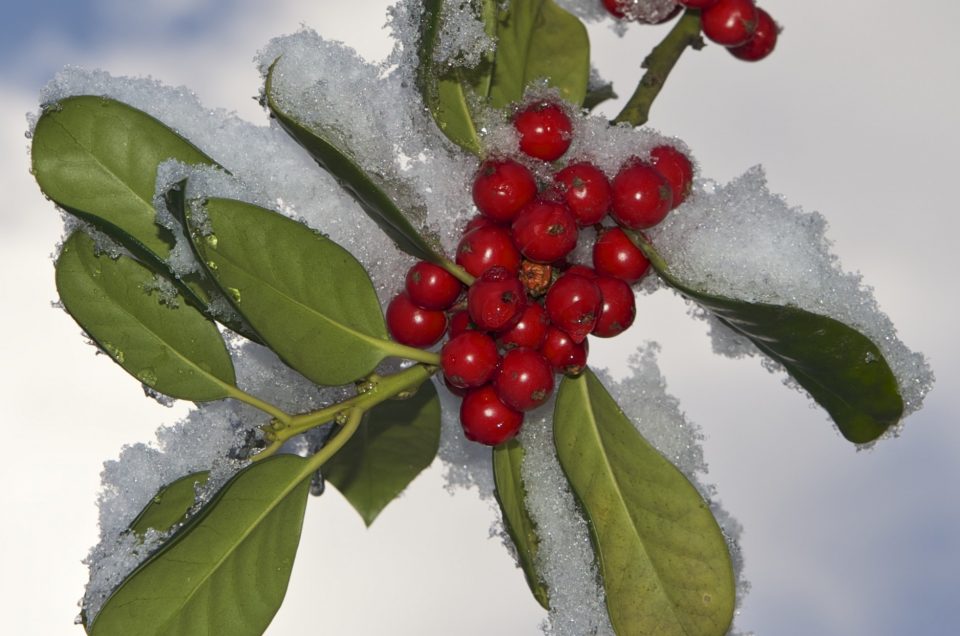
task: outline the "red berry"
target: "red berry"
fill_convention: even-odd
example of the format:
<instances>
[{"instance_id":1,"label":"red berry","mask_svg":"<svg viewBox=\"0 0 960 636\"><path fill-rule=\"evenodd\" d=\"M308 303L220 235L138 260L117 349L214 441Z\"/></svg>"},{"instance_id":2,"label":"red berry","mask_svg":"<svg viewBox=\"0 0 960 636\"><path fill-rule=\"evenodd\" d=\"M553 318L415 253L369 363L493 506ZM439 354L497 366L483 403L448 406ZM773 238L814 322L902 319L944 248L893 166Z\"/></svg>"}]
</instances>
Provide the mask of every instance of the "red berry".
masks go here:
<instances>
[{"instance_id":1,"label":"red berry","mask_svg":"<svg viewBox=\"0 0 960 636\"><path fill-rule=\"evenodd\" d=\"M625 18L624 5L627 0L602 0L603 5L608 12L614 16L621 19Z\"/></svg>"},{"instance_id":2,"label":"red berry","mask_svg":"<svg viewBox=\"0 0 960 636\"><path fill-rule=\"evenodd\" d=\"M518 322L511 328L499 336L498 341L504 348L526 347L536 349L541 346L545 338L549 321L545 310L539 303L528 303Z\"/></svg>"},{"instance_id":3,"label":"red berry","mask_svg":"<svg viewBox=\"0 0 960 636\"><path fill-rule=\"evenodd\" d=\"M421 261L413 266L408 272L405 282L405 289L413 303L424 309L445 310L451 307L460 295L463 286L461 282L443 268L425 261Z\"/></svg>"},{"instance_id":4,"label":"red berry","mask_svg":"<svg viewBox=\"0 0 960 636\"><path fill-rule=\"evenodd\" d=\"M701 17L703 33L706 37L720 45L727 47L742 45L752 37L758 27L758 12L753 0L719 0L714 4L702 11Z\"/></svg>"},{"instance_id":5,"label":"red berry","mask_svg":"<svg viewBox=\"0 0 960 636\"><path fill-rule=\"evenodd\" d=\"M478 214L471 218L467 223L461 235L465 235L476 228L488 226L496 224L491 219L481 214Z\"/></svg>"},{"instance_id":6,"label":"red berry","mask_svg":"<svg viewBox=\"0 0 960 636\"><path fill-rule=\"evenodd\" d=\"M495 342L490 336L478 331L467 331L446 342L441 351L441 365L446 380L452 385L462 388L480 387L490 381L496 371L500 356Z\"/></svg>"},{"instance_id":7,"label":"red berry","mask_svg":"<svg viewBox=\"0 0 960 636\"><path fill-rule=\"evenodd\" d=\"M612 198L612 191L606 175L598 168L592 164L585 162L581 162L570 165L559 172L554 177L555 181L560 187L564 201L573 214L580 226L592 225L601 221L610 209Z\"/></svg>"},{"instance_id":8,"label":"red berry","mask_svg":"<svg viewBox=\"0 0 960 636\"><path fill-rule=\"evenodd\" d=\"M599 274L609 276L623 280L628 283L633 283L639 280L649 269L649 261L638 247L637 248L621 228L611 228L603 231L594 245L593 252L593 266Z\"/></svg>"},{"instance_id":9,"label":"red berry","mask_svg":"<svg viewBox=\"0 0 960 636\"><path fill-rule=\"evenodd\" d=\"M551 325L547 331L547 335L540 351L556 371L570 375L578 375L586 366L588 351L588 340L576 344L566 332Z\"/></svg>"},{"instance_id":10,"label":"red berry","mask_svg":"<svg viewBox=\"0 0 960 636\"><path fill-rule=\"evenodd\" d=\"M532 174L525 166L511 159L500 159L498 160L488 160L482 163L476 175L473 186L473 200L481 213L497 223L509 223L523 206L534 198L537 192L536 182Z\"/></svg>"},{"instance_id":11,"label":"red berry","mask_svg":"<svg viewBox=\"0 0 960 636\"><path fill-rule=\"evenodd\" d=\"M516 435L523 423L523 414L503 403L492 384L468 391L461 404L460 415L461 424L467 439L492 446L500 444L511 439Z\"/></svg>"},{"instance_id":12,"label":"red berry","mask_svg":"<svg viewBox=\"0 0 960 636\"><path fill-rule=\"evenodd\" d=\"M405 345L423 348L431 346L440 340L446 330L447 320L445 313L441 311L424 309L415 305L406 293L396 295L387 307L386 320L389 331L394 340Z\"/></svg>"},{"instance_id":13,"label":"red berry","mask_svg":"<svg viewBox=\"0 0 960 636\"><path fill-rule=\"evenodd\" d=\"M594 282L601 291L602 299L602 306L592 333L597 336L607 338L618 335L627 329L633 324L636 314L635 296L629 284L619 279L606 276L599 276Z\"/></svg>"},{"instance_id":14,"label":"red berry","mask_svg":"<svg viewBox=\"0 0 960 636\"><path fill-rule=\"evenodd\" d=\"M729 48L730 53L739 59L746 61L758 61L768 56L775 48L779 33L779 27L765 10L757 7L758 21L756 29L752 37L745 44Z\"/></svg>"},{"instance_id":15,"label":"red berry","mask_svg":"<svg viewBox=\"0 0 960 636\"><path fill-rule=\"evenodd\" d=\"M567 151L572 139L572 124L567 114L559 105L548 102L537 102L527 106L514 116L514 126L519 134L519 142L521 151L530 156L547 161L555 161Z\"/></svg>"},{"instance_id":16,"label":"red berry","mask_svg":"<svg viewBox=\"0 0 960 636\"><path fill-rule=\"evenodd\" d=\"M545 308L552 324L569 334L572 340L577 343L582 342L594 327L602 304L602 296L596 284L588 278L575 274L566 273L556 280L546 295Z\"/></svg>"},{"instance_id":17,"label":"red berry","mask_svg":"<svg viewBox=\"0 0 960 636\"><path fill-rule=\"evenodd\" d=\"M474 277L479 277L488 269L495 266L503 267L509 271L515 273L519 270L521 259L520 253L515 246L508 229L492 225L474 229L462 237L456 252L456 262L463 267Z\"/></svg>"},{"instance_id":18,"label":"red berry","mask_svg":"<svg viewBox=\"0 0 960 636\"><path fill-rule=\"evenodd\" d=\"M550 364L538 350L527 348L517 348L506 353L496 374L494 384L498 395L505 404L519 411L527 411L542 405L548 398L554 389L554 374Z\"/></svg>"},{"instance_id":19,"label":"red berry","mask_svg":"<svg viewBox=\"0 0 960 636\"><path fill-rule=\"evenodd\" d=\"M687 156L672 146L662 145L651 149L651 163L666 179L671 186L672 198L672 207L676 208L685 200L691 191L693 180L693 165Z\"/></svg>"},{"instance_id":20,"label":"red berry","mask_svg":"<svg viewBox=\"0 0 960 636\"><path fill-rule=\"evenodd\" d=\"M525 206L511 226L514 243L528 260L544 263L548 263L561 259L575 248L578 236L578 230L576 220L566 206L560 203L537 200Z\"/></svg>"},{"instance_id":21,"label":"red berry","mask_svg":"<svg viewBox=\"0 0 960 636\"><path fill-rule=\"evenodd\" d=\"M473 324L471 323L469 313L465 308L452 314L449 319L448 333L451 340L452 339L465 332L474 328Z\"/></svg>"},{"instance_id":22,"label":"red berry","mask_svg":"<svg viewBox=\"0 0 960 636\"><path fill-rule=\"evenodd\" d=\"M510 328L519 320L526 305L526 297L523 286L516 275L501 267L493 267L487 271L470 286L467 297L469 314L473 322L479 329L487 331L500 331Z\"/></svg>"},{"instance_id":23,"label":"red berry","mask_svg":"<svg viewBox=\"0 0 960 636\"><path fill-rule=\"evenodd\" d=\"M678 4L684 7L688 8L699 9L703 9L707 8L711 6L717 2L717 0L677 0Z\"/></svg>"},{"instance_id":24,"label":"red berry","mask_svg":"<svg viewBox=\"0 0 960 636\"><path fill-rule=\"evenodd\" d=\"M580 264L575 264L566 269L564 273L580 275L592 280L596 279L598 275L594 269Z\"/></svg>"},{"instance_id":25,"label":"red berry","mask_svg":"<svg viewBox=\"0 0 960 636\"><path fill-rule=\"evenodd\" d=\"M621 169L612 181L613 200L611 213L614 219L623 226L633 229L643 229L651 227L662 221L670 210L672 205L672 191L669 183L660 172L647 163L631 161Z\"/></svg>"}]
</instances>

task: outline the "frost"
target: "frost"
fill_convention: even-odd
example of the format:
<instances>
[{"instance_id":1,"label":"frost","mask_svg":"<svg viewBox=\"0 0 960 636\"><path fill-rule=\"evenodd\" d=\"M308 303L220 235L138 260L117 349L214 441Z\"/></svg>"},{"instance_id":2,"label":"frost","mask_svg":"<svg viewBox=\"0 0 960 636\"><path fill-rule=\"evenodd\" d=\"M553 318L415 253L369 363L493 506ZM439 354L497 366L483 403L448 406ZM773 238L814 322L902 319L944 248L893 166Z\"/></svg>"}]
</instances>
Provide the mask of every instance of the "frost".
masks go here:
<instances>
[{"instance_id":1,"label":"frost","mask_svg":"<svg viewBox=\"0 0 960 636\"><path fill-rule=\"evenodd\" d=\"M617 4L618 8L625 17L624 20L633 20L645 23L656 24L670 17L677 7L677 0L618 0ZM600 0L556 0L558 5L584 20L593 21L610 20L612 24L619 26L619 22L606 10Z\"/></svg>"}]
</instances>

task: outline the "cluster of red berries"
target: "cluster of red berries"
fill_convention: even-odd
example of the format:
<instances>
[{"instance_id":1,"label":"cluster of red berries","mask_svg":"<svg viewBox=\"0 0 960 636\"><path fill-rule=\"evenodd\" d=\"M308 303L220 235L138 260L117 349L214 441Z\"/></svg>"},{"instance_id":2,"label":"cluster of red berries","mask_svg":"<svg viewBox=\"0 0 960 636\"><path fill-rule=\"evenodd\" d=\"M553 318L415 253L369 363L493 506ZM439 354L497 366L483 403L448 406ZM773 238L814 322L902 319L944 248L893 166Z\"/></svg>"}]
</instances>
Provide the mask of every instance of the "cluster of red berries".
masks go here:
<instances>
[{"instance_id":1,"label":"cluster of red berries","mask_svg":"<svg viewBox=\"0 0 960 636\"><path fill-rule=\"evenodd\" d=\"M554 390L556 373L579 374L587 363L587 336L614 337L634 322L636 311L632 285L646 273L650 263L620 227L638 231L657 224L690 193L694 170L687 156L672 146L662 145L651 150L649 162L635 157L624 163L612 181L594 163L573 161L553 173L551 182L541 184L525 164L511 157L489 158L482 163L473 181L473 200L480 213L467 224L456 252L456 262L475 279L461 303L462 283L441 267L420 261L407 273L405 290L389 303L386 324L395 340L413 346L428 347L449 335L440 355L446 386L463 398L459 416L467 438L493 446L513 438L522 424L524 412L542 405ZM517 111L513 121L524 156L553 163L567 153L573 134L571 118L559 103L536 101ZM597 231L592 250L593 267L568 263L567 257L576 247L582 227ZM608 215L617 225L602 226Z\"/></svg>"},{"instance_id":2,"label":"cluster of red berries","mask_svg":"<svg viewBox=\"0 0 960 636\"><path fill-rule=\"evenodd\" d=\"M673 18L682 8L697 9L701 11L701 27L705 36L712 41L725 47L733 56L746 61L758 61L768 56L775 47L779 32L779 28L768 13L755 5L755 0L676 0L677 5L673 11L663 15L657 14L657 20L644 20L653 23L661 23ZM635 5L641 4L643 0L602 0L604 7L614 16L621 19L643 17L637 11Z\"/></svg>"}]
</instances>

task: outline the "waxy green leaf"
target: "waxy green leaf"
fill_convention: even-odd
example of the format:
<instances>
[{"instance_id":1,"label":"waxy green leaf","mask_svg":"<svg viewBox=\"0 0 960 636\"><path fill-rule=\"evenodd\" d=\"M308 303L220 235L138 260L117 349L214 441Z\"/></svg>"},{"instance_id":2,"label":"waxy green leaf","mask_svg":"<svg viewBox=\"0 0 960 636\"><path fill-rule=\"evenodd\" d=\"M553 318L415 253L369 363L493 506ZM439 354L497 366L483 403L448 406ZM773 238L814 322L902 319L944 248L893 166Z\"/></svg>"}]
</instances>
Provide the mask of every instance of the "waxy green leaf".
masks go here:
<instances>
[{"instance_id":1,"label":"waxy green leaf","mask_svg":"<svg viewBox=\"0 0 960 636\"><path fill-rule=\"evenodd\" d=\"M794 307L741 301L712 294L685 283L671 274L666 263L650 244L637 234L633 234L634 240L646 254L659 275L666 283L714 314L723 323L755 344L759 350L780 364L830 415L845 438L854 443L865 443L875 440L900 419L904 407L895 376L877 346L868 338L856 330L836 320Z\"/></svg>"},{"instance_id":2,"label":"waxy green leaf","mask_svg":"<svg viewBox=\"0 0 960 636\"><path fill-rule=\"evenodd\" d=\"M539 543L536 527L526 508L526 493L521 474L521 468L524 456L524 449L515 439L493 448L493 468L495 483L495 494L501 510L504 525L516 548L519 562L533 596L542 607L549 610L549 592L536 570L536 561Z\"/></svg>"},{"instance_id":3,"label":"waxy green leaf","mask_svg":"<svg viewBox=\"0 0 960 636\"><path fill-rule=\"evenodd\" d=\"M431 464L439 448L441 417L440 405L436 390L431 382L427 381L408 399L387 401L378 405L366 414L357 431L344 446L323 465L323 476L341 492L362 517L367 526L371 525L380 512L408 486L416 476Z\"/></svg>"},{"instance_id":4,"label":"waxy green leaf","mask_svg":"<svg viewBox=\"0 0 960 636\"><path fill-rule=\"evenodd\" d=\"M209 472L203 471L186 475L164 486L143 509L130 525L130 530L141 535L151 528L161 532L166 531L186 519L188 513L195 503L197 486L205 484L209 477Z\"/></svg>"},{"instance_id":5,"label":"waxy green leaf","mask_svg":"<svg viewBox=\"0 0 960 636\"><path fill-rule=\"evenodd\" d=\"M258 636L264 632L283 600L300 537L305 506L308 497L310 473L303 458L281 454L248 466L227 483L212 500L208 503L115 590L87 630L91 636L145 636L211 634L228 634L232 636Z\"/></svg>"},{"instance_id":6,"label":"waxy green leaf","mask_svg":"<svg viewBox=\"0 0 960 636\"><path fill-rule=\"evenodd\" d=\"M586 96L590 69L590 48L586 28L577 18L559 7L551 0L530 0L522 2L511 2L506 10L500 10L497 15L497 48L488 97L491 106L499 108L521 100L528 85L535 80L546 79L547 85L558 89L563 99L577 106L582 105Z\"/></svg>"},{"instance_id":7,"label":"waxy green leaf","mask_svg":"<svg viewBox=\"0 0 960 636\"><path fill-rule=\"evenodd\" d=\"M153 202L158 165L173 158L187 164L216 166L215 162L185 139L153 117L122 102L99 96L68 97L45 107L34 132L31 152L33 173L42 191L63 209L105 233L179 288L185 299L212 318L218 318L208 311L208 303L216 293L215 284L196 273L179 279L166 262L175 241L172 231L156 224ZM257 339L244 324L224 319L225 325L251 339Z\"/></svg>"},{"instance_id":8,"label":"waxy green leaf","mask_svg":"<svg viewBox=\"0 0 960 636\"><path fill-rule=\"evenodd\" d=\"M488 97L493 66L493 52L489 53L472 69L438 62L435 58L436 49L445 17L444 12L449 3L444 0L427 0L424 4L424 11L418 45L417 83L424 100L438 126L450 140L473 154L481 154L481 147L474 106ZM496 0L483 0L480 7L488 35L496 37L496 17L499 10ZM455 2L454 12L465 10L461 3Z\"/></svg>"},{"instance_id":9,"label":"waxy green leaf","mask_svg":"<svg viewBox=\"0 0 960 636\"><path fill-rule=\"evenodd\" d=\"M607 607L612 625L619 636L655 634L659 636L720 636L726 633L732 621L735 604L735 584L731 562L724 537L707 504L684 475L643 439L593 373L587 370L577 378L565 377L559 388L554 417L554 435L558 459L590 523L591 534L604 585Z\"/></svg>"},{"instance_id":10,"label":"waxy green leaf","mask_svg":"<svg viewBox=\"0 0 960 636\"><path fill-rule=\"evenodd\" d=\"M289 135L303 147L320 166L336 178L342 187L350 193L361 207L396 244L398 248L416 258L433 262L441 266L448 262L436 248L422 236L407 216L376 181L357 162L348 148L339 147L332 137L324 132L301 122L294 115L284 111L273 88L273 74L276 61L267 76L265 87L266 104L272 115Z\"/></svg>"},{"instance_id":11,"label":"waxy green leaf","mask_svg":"<svg viewBox=\"0 0 960 636\"><path fill-rule=\"evenodd\" d=\"M192 245L209 273L238 311L259 335L287 364L318 384L337 385L348 383L368 374L386 357L393 354L398 345L388 339L380 304L370 279L363 267L352 255L334 242L304 225L279 214L248 203L224 199L208 199L203 206L202 221L187 215Z\"/></svg>"},{"instance_id":12,"label":"waxy green leaf","mask_svg":"<svg viewBox=\"0 0 960 636\"><path fill-rule=\"evenodd\" d=\"M156 283L155 274L136 260L125 256L114 259L105 254L98 255L92 239L77 231L65 243L56 264L56 285L64 306L84 330L116 362L141 382L154 390L172 397L200 402L226 398L236 382L233 365L217 326L179 295L169 298L151 290Z\"/></svg>"}]
</instances>

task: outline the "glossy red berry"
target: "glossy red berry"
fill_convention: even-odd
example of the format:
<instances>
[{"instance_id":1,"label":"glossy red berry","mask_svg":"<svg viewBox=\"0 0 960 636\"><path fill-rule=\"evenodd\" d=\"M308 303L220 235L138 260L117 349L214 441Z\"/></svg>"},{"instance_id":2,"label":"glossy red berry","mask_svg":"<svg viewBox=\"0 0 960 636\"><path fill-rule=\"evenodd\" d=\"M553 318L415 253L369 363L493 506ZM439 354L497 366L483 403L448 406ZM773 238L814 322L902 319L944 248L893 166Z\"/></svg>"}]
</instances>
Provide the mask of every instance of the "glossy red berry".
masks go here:
<instances>
[{"instance_id":1,"label":"glossy red berry","mask_svg":"<svg viewBox=\"0 0 960 636\"><path fill-rule=\"evenodd\" d=\"M606 338L613 337L623 332L633 324L636 314L635 298L632 288L625 281L607 276L600 276L594 282L600 290L602 297L602 305L595 325L592 332L596 336Z\"/></svg>"},{"instance_id":2,"label":"glossy red berry","mask_svg":"<svg viewBox=\"0 0 960 636\"><path fill-rule=\"evenodd\" d=\"M726 47L742 45L752 37L758 27L758 12L753 0L719 0L701 12L702 30L705 36L716 43Z\"/></svg>"},{"instance_id":3,"label":"glossy red berry","mask_svg":"<svg viewBox=\"0 0 960 636\"><path fill-rule=\"evenodd\" d=\"M518 272L521 261L521 254L514 244L510 232L507 228L492 225L474 229L462 237L458 245L455 261L474 277L480 277L487 269L497 266L502 267L513 273Z\"/></svg>"},{"instance_id":4,"label":"glossy red berry","mask_svg":"<svg viewBox=\"0 0 960 636\"><path fill-rule=\"evenodd\" d=\"M539 351L528 348L518 348L505 353L494 380L494 385L498 395L505 404L519 411L527 411L542 405L552 393L554 386L554 373L550 364Z\"/></svg>"},{"instance_id":5,"label":"glossy red berry","mask_svg":"<svg viewBox=\"0 0 960 636\"><path fill-rule=\"evenodd\" d=\"M521 151L529 156L548 161L554 161L565 153L572 141L572 124L567 114L559 105L548 102L536 102L527 106L517 113L513 122L519 136L519 143Z\"/></svg>"},{"instance_id":6,"label":"glossy red berry","mask_svg":"<svg viewBox=\"0 0 960 636\"><path fill-rule=\"evenodd\" d=\"M446 330L447 322L446 314L442 311L423 309L414 304L406 293L402 293L395 296L388 306L386 314L387 327L393 339L405 345L422 348L431 346L440 340Z\"/></svg>"},{"instance_id":7,"label":"glossy red berry","mask_svg":"<svg viewBox=\"0 0 960 636\"><path fill-rule=\"evenodd\" d=\"M682 6L687 8L700 9L704 9L709 7L716 3L719 0L677 0L678 4Z\"/></svg>"},{"instance_id":8,"label":"glossy red berry","mask_svg":"<svg viewBox=\"0 0 960 636\"><path fill-rule=\"evenodd\" d=\"M538 303L532 302L527 304L518 322L511 328L499 336L498 341L502 347L509 349L519 347L526 347L536 349L540 347L545 339L549 321L545 309Z\"/></svg>"},{"instance_id":9,"label":"glossy red berry","mask_svg":"<svg viewBox=\"0 0 960 636\"><path fill-rule=\"evenodd\" d=\"M511 159L497 159L483 162L475 177L473 187L473 199L479 211L485 216L498 223L508 223L514 218L521 208L534 198L537 192L536 182L532 174L525 166Z\"/></svg>"},{"instance_id":10,"label":"glossy red berry","mask_svg":"<svg viewBox=\"0 0 960 636\"><path fill-rule=\"evenodd\" d=\"M564 204L547 201L536 200L524 207L511 226L512 237L515 244L526 258L532 261L543 263L550 263L563 258L576 247L578 235L578 228L575 218Z\"/></svg>"},{"instance_id":11,"label":"glossy red berry","mask_svg":"<svg viewBox=\"0 0 960 636\"><path fill-rule=\"evenodd\" d=\"M479 387L490 381L493 377L500 359L496 344L490 336L478 331L467 331L446 342L441 351L441 366L446 380L455 387L466 388Z\"/></svg>"},{"instance_id":12,"label":"glossy red berry","mask_svg":"<svg viewBox=\"0 0 960 636\"><path fill-rule=\"evenodd\" d=\"M618 18L623 19L626 17L624 9L625 9L624 5L627 0L602 0L603 5L610 14Z\"/></svg>"},{"instance_id":13,"label":"glossy red berry","mask_svg":"<svg viewBox=\"0 0 960 636\"><path fill-rule=\"evenodd\" d=\"M516 435L523 423L523 414L503 403L492 384L469 391L464 397L460 409L460 421L467 439L492 446L498 445L511 439Z\"/></svg>"},{"instance_id":14,"label":"glossy red berry","mask_svg":"<svg viewBox=\"0 0 960 636\"><path fill-rule=\"evenodd\" d=\"M621 169L612 182L613 199L611 214L618 223L631 229L643 229L651 227L663 220L672 207L672 192L670 184L662 174L649 164L637 161L630 161Z\"/></svg>"},{"instance_id":15,"label":"glossy red berry","mask_svg":"<svg viewBox=\"0 0 960 636\"><path fill-rule=\"evenodd\" d=\"M448 332L450 339L452 339L465 332L474 328L474 326L470 320L469 312L465 309L454 312L449 319Z\"/></svg>"},{"instance_id":16,"label":"glossy red berry","mask_svg":"<svg viewBox=\"0 0 960 636\"><path fill-rule=\"evenodd\" d=\"M593 265L597 273L620 279L628 283L633 283L641 279L649 268L649 261L639 248L635 246L622 229L618 228L608 228L601 233L594 245L593 252Z\"/></svg>"},{"instance_id":17,"label":"glossy red berry","mask_svg":"<svg viewBox=\"0 0 960 636\"><path fill-rule=\"evenodd\" d=\"M687 198L692 188L694 172L692 163L686 155L672 146L662 145L652 149L650 154L652 166L662 174L671 186L672 198L672 207L676 208Z\"/></svg>"},{"instance_id":18,"label":"glossy red berry","mask_svg":"<svg viewBox=\"0 0 960 636\"><path fill-rule=\"evenodd\" d=\"M739 59L746 61L758 61L768 56L775 48L779 33L779 27L769 14L761 8L757 8L758 16L758 21L756 29L752 37L745 43L728 49L730 53Z\"/></svg>"},{"instance_id":19,"label":"glossy red berry","mask_svg":"<svg viewBox=\"0 0 960 636\"><path fill-rule=\"evenodd\" d=\"M467 294L468 310L472 321L480 330L491 331L500 331L511 328L520 318L527 303L523 286L516 275L501 267L492 267L471 285Z\"/></svg>"},{"instance_id":20,"label":"glossy red berry","mask_svg":"<svg viewBox=\"0 0 960 636\"><path fill-rule=\"evenodd\" d=\"M489 218L481 214L477 214L468 221L463 230L462 235L465 235L475 229L481 227L495 225L496 223Z\"/></svg>"},{"instance_id":21,"label":"glossy red berry","mask_svg":"<svg viewBox=\"0 0 960 636\"><path fill-rule=\"evenodd\" d=\"M425 261L421 261L413 266L408 272L405 281L405 289L412 302L423 309L443 310L448 309L455 303L461 292L463 287L462 283L443 268Z\"/></svg>"},{"instance_id":22,"label":"glossy red berry","mask_svg":"<svg viewBox=\"0 0 960 636\"><path fill-rule=\"evenodd\" d=\"M551 324L565 331L576 344L582 342L594 327L602 304L601 292L593 280L576 274L566 273L556 280L546 295L545 306Z\"/></svg>"},{"instance_id":23,"label":"glossy red berry","mask_svg":"<svg viewBox=\"0 0 960 636\"><path fill-rule=\"evenodd\" d=\"M574 376L582 372L586 365L588 353L588 340L576 344L566 332L551 325L547 331L547 335L540 351L556 371Z\"/></svg>"},{"instance_id":24,"label":"glossy red berry","mask_svg":"<svg viewBox=\"0 0 960 636\"><path fill-rule=\"evenodd\" d=\"M606 215L610 208L612 200L612 191L607 176L598 168L589 162L580 162L568 166L556 174L554 178L559 187L565 202L580 226L592 225L601 221Z\"/></svg>"}]
</instances>

